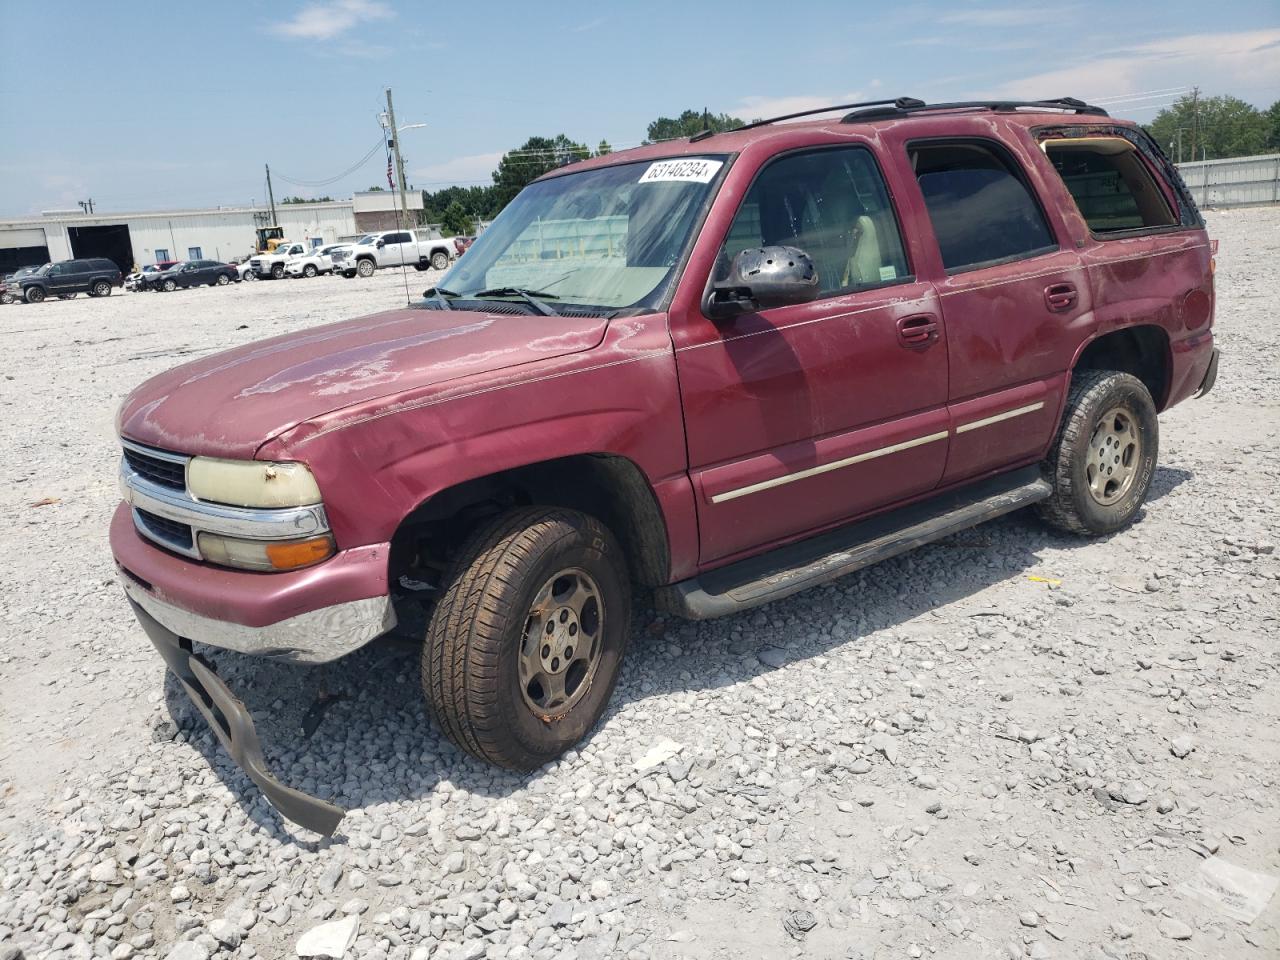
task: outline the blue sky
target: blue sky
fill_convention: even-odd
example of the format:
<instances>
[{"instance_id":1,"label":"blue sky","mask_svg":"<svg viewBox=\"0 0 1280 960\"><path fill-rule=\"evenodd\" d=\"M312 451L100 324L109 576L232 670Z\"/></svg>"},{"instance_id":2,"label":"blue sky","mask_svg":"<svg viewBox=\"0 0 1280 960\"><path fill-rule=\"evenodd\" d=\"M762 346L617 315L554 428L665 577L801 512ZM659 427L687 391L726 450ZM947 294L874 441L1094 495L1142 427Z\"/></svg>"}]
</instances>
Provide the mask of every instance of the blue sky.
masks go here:
<instances>
[{"instance_id":1,"label":"blue sky","mask_svg":"<svg viewBox=\"0 0 1280 960\"><path fill-rule=\"evenodd\" d=\"M394 89L399 122L428 124L402 135L409 178L419 188L486 181L500 154L532 135L565 134L591 144L634 145L655 116L704 107L748 118L826 103L904 95L931 99L1069 94L1109 102L1112 113L1147 121L1180 90L1197 83L1208 95L1231 92L1263 107L1280 97L1280 6L1273 0L1126 2L1122 0L982 5L964 2L873 5L846 0L616 3L398 2L394 0L278 0L250 5L0 1L0 216L67 207L88 196L104 211L262 202L264 162L278 175L276 194L345 196L386 179L380 152L354 174L314 191L283 180L321 181L348 168L378 142L384 86Z\"/></svg>"}]
</instances>

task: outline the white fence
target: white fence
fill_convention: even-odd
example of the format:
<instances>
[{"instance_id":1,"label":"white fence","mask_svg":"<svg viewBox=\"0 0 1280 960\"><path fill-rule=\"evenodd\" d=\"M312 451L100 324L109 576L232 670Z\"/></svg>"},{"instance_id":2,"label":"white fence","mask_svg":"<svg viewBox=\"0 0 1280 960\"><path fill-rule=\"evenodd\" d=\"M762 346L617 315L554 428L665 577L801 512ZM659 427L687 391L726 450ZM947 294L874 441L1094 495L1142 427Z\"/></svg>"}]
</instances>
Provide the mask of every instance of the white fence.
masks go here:
<instances>
[{"instance_id":1,"label":"white fence","mask_svg":"<svg viewBox=\"0 0 1280 960\"><path fill-rule=\"evenodd\" d=\"M1199 208L1230 207L1280 203L1280 154L1265 155L1182 163L1177 166Z\"/></svg>"}]
</instances>

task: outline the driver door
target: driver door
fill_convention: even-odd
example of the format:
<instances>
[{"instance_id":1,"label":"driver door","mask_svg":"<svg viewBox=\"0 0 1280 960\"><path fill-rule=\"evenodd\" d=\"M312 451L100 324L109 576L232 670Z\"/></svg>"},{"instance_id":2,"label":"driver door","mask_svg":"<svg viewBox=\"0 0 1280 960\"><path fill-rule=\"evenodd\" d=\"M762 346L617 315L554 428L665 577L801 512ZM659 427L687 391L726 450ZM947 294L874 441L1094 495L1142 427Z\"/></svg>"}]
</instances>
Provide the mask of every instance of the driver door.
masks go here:
<instances>
[{"instance_id":1,"label":"driver door","mask_svg":"<svg viewBox=\"0 0 1280 960\"><path fill-rule=\"evenodd\" d=\"M805 250L817 267L821 292L815 301L711 321L695 301L673 305L672 329L685 414L690 471L697 496L702 564L714 564L833 525L933 489L942 477L948 449L946 339L938 299L931 285L915 279L886 182L869 148L842 145L786 154L771 160L754 174L740 161L721 191L721 198L745 195L722 238L711 239L714 212L702 240L718 244L712 279L726 278L733 255L747 247L782 244Z\"/></svg>"}]
</instances>

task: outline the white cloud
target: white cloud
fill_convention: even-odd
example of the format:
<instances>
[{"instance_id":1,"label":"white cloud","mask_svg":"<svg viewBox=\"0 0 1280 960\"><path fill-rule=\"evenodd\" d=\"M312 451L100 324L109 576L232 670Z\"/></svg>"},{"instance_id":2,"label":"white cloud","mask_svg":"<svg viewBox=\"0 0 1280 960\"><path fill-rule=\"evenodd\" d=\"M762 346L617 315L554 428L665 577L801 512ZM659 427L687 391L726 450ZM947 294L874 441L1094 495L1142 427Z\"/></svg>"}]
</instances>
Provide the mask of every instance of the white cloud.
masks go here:
<instances>
[{"instance_id":1,"label":"white cloud","mask_svg":"<svg viewBox=\"0 0 1280 960\"><path fill-rule=\"evenodd\" d=\"M452 184L468 185L479 182L487 183L491 182L491 174L497 167L504 152L497 152L462 156L417 168L412 171L412 178L418 186L429 190Z\"/></svg>"},{"instance_id":2,"label":"white cloud","mask_svg":"<svg viewBox=\"0 0 1280 960\"><path fill-rule=\"evenodd\" d=\"M1033 74L1001 85L991 93L998 96L1036 97L1070 95L1086 99L1115 97L1153 90L1199 84L1206 95L1267 89L1280 85L1280 27L1242 32L1188 35L1151 41L1126 48L1100 51L1094 58L1076 61L1069 66ZM1124 116L1124 105L1118 104L1113 112Z\"/></svg>"},{"instance_id":3,"label":"white cloud","mask_svg":"<svg viewBox=\"0 0 1280 960\"><path fill-rule=\"evenodd\" d=\"M741 99L736 105L729 108L727 112L746 121L761 119L824 107L833 104L857 102L865 95L860 92L839 94L804 94L785 96L748 96Z\"/></svg>"},{"instance_id":4,"label":"white cloud","mask_svg":"<svg viewBox=\"0 0 1280 960\"><path fill-rule=\"evenodd\" d=\"M327 40L339 36L361 22L390 18L394 13L383 0L317 0L306 5L289 20L275 24L272 28L275 32L300 39Z\"/></svg>"},{"instance_id":5,"label":"white cloud","mask_svg":"<svg viewBox=\"0 0 1280 960\"><path fill-rule=\"evenodd\" d=\"M953 11L938 18L939 22L944 23L999 28L1032 25L1042 26L1051 22L1061 22L1064 13L1072 8L1061 6L1045 7L1017 6L1019 7L991 8Z\"/></svg>"}]
</instances>

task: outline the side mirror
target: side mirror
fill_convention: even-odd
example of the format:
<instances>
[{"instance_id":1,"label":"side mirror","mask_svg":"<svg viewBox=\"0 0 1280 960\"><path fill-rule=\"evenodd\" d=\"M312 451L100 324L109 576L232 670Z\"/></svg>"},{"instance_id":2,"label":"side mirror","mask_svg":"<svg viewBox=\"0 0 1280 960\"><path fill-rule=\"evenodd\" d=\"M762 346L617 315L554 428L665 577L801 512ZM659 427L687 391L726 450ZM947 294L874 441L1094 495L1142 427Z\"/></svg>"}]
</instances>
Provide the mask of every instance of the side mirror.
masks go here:
<instances>
[{"instance_id":1,"label":"side mirror","mask_svg":"<svg viewBox=\"0 0 1280 960\"><path fill-rule=\"evenodd\" d=\"M819 286L817 270L808 254L798 248L787 246L768 246L740 251L733 259L728 278L713 285L707 308L708 315L716 319L728 318L742 313L810 302L817 297Z\"/></svg>"},{"instance_id":2,"label":"side mirror","mask_svg":"<svg viewBox=\"0 0 1280 960\"><path fill-rule=\"evenodd\" d=\"M376 245L379 249L385 247L386 243L385 239L377 239Z\"/></svg>"}]
</instances>

